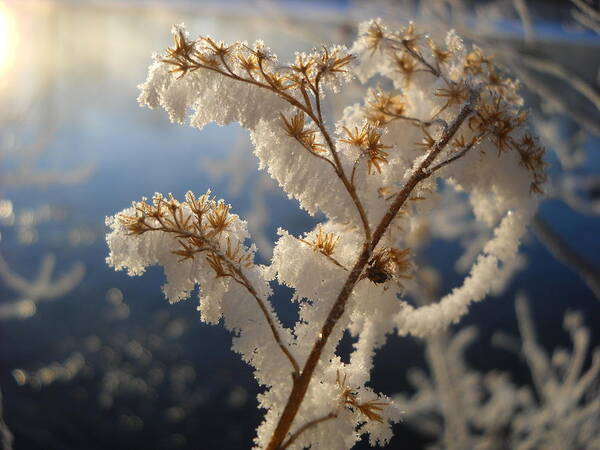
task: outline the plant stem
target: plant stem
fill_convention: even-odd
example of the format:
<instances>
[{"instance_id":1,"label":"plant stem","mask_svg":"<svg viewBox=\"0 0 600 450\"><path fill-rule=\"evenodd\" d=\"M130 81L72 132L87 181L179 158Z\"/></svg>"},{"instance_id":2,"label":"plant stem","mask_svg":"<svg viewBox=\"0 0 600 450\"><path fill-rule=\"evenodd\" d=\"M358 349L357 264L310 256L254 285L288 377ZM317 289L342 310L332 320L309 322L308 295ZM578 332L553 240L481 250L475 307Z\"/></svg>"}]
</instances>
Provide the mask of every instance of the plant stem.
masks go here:
<instances>
[{"instance_id":1,"label":"plant stem","mask_svg":"<svg viewBox=\"0 0 600 450\"><path fill-rule=\"evenodd\" d=\"M374 232L371 241L367 241L329 313L316 340L299 377L294 380L293 387L281 416L269 443L265 449L269 450L280 449L306 394L308 387L327 341L337 323L344 313L346 304L357 282L373 251L383 236L386 230L419 182L431 176L427 169L446 146L472 111L479 95L479 91L472 91L468 103L462 108L457 117L445 131L439 141L432 147L427 156L413 172L410 178L396 197Z\"/></svg>"},{"instance_id":2,"label":"plant stem","mask_svg":"<svg viewBox=\"0 0 600 450\"><path fill-rule=\"evenodd\" d=\"M229 260L229 258L204 236L200 234L189 231L182 228L171 228L161 224L161 228L154 228L153 230L172 233L201 240L213 253L219 257L237 277L232 277L236 282L244 287L255 299L268 324L272 334L276 342L289 361L293 368L292 378L296 378L299 372L299 364L289 350L282 340L280 335L266 306L265 301L258 294L256 290L250 281L245 275L240 267L235 263Z\"/></svg>"},{"instance_id":3,"label":"plant stem","mask_svg":"<svg viewBox=\"0 0 600 450\"><path fill-rule=\"evenodd\" d=\"M282 444L282 449L289 447L300 435L302 433L308 429L318 424L337 417L337 413L332 412L320 418L311 421L300 427L297 431L293 433L287 441Z\"/></svg>"}]
</instances>

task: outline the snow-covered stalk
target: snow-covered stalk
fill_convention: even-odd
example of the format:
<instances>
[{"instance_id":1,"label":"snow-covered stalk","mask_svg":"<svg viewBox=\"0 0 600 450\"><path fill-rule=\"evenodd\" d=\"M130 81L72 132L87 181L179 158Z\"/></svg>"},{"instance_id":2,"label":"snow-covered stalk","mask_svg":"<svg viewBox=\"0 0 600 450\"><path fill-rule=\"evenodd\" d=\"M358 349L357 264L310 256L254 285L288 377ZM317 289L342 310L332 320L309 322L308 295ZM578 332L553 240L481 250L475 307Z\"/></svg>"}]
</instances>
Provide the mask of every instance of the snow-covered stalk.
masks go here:
<instances>
[{"instance_id":1,"label":"snow-covered stalk","mask_svg":"<svg viewBox=\"0 0 600 450\"><path fill-rule=\"evenodd\" d=\"M262 42L224 44L206 36L192 41L182 26L174 27L175 46L156 59L140 92L141 105L165 108L173 121L183 122L190 112L190 125L200 128L210 122L225 124L236 121L249 130L261 166L309 213L323 212L328 219L300 238L280 230L270 266L257 266L253 261L255 248L244 243L249 237L244 221L229 212L229 206L206 195L197 198L189 192L184 203L156 194L151 205L144 200L108 220L109 265L140 275L148 265L163 265L167 276L164 293L172 302L188 296L197 283L201 285L201 319L215 324L223 316L226 327L235 333L234 347L256 370L256 379L268 389L258 397L267 414L255 441L259 448L349 448L366 432L372 444L387 442L391 436L390 424L401 417L390 399L367 388L375 350L384 344L388 333L430 335L465 315L471 302L484 299L504 266L513 260L545 178L543 151L526 129L516 82L506 77L480 49L467 50L452 31L442 45L417 32L411 24L398 31L388 30L379 19L362 24L359 38L351 50L338 46L296 55L294 63L282 65ZM404 279L410 278L413 267L405 233L433 208L439 179L469 193L475 217L496 230L462 285L436 304L415 308L401 300ZM342 85L357 77L367 87L364 104L349 105L334 126L324 115L324 94L337 94ZM301 317L292 330L282 327L270 302L270 283L275 280L294 289ZM334 352L346 329L359 338L349 364L344 364ZM375 74L387 80L388 88L367 85Z\"/></svg>"}]
</instances>

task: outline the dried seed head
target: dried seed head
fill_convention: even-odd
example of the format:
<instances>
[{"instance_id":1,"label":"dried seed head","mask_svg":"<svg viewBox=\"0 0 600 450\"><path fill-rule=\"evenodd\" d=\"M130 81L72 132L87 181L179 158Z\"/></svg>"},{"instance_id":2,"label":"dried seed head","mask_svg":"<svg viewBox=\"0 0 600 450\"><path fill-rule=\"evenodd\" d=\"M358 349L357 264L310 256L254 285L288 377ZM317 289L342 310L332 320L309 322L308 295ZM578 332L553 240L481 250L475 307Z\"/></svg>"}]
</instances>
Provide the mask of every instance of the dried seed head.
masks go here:
<instances>
[{"instance_id":1,"label":"dried seed head","mask_svg":"<svg viewBox=\"0 0 600 450\"><path fill-rule=\"evenodd\" d=\"M414 58L404 51L400 56L396 55L394 59L396 70L401 73L404 77L405 81L405 86L409 87L412 76L417 70L417 64Z\"/></svg>"},{"instance_id":2,"label":"dried seed head","mask_svg":"<svg viewBox=\"0 0 600 450\"><path fill-rule=\"evenodd\" d=\"M352 131L345 127L343 128L348 138L340 139L340 142L344 142L357 147L361 149L362 154L367 157L368 171L369 174L373 173L372 168L376 169L377 173L381 173L381 163L388 163L387 156L389 155L384 150L392 147L383 144L381 141L381 134L373 125L366 123L360 130L356 126Z\"/></svg>"},{"instance_id":3,"label":"dried seed head","mask_svg":"<svg viewBox=\"0 0 600 450\"><path fill-rule=\"evenodd\" d=\"M212 230L211 235L217 235L221 233L227 229L228 225L232 222L233 218L229 214L230 205L226 204L221 200L215 204L212 204L210 210L209 214L207 215L208 225Z\"/></svg>"},{"instance_id":4,"label":"dried seed head","mask_svg":"<svg viewBox=\"0 0 600 450\"><path fill-rule=\"evenodd\" d=\"M346 385L346 375L341 379L339 369L336 374L336 383L341 392L340 393L340 404L350 409L357 411L364 415L369 421L375 421L383 424L383 418L380 413L390 403L384 402L371 401L365 402L360 402L357 397L357 395L351 388Z\"/></svg>"},{"instance_id":5,"label":"dried seed head","mask_svg":"<svg viewBox=\"0 0 600 450\"><path fill-rule=\"evenodd\" d=\"M459 82L451 82L447 83L447 88L438 89L434 94L435 96L445 98L446 102L442 107L433 117L434 118L436 117L450 106L460 105L467 101L469 94L469 90L463 80Z\"/></svg>"},{"instance_id":6,"label":"dried seed head","mask_svg":"<svg viewBox=\"0 0 600 450\"><path fill-rule=\"evenodd\" d=\"M401 250L394 248L383 248L375 253L369 262L364 274L360 279L367 278L375 284L381 284L393 279L399 282L402 279L411 279L408 273L412 267L412 265L409 259L410 251L408 248Z\"/></svg>"},{"instance_id":7,"label":"dried seed head","mask_svg":"<svg viewBox=\"0 0 600 450\"><path fill-rule=\"evenodd\" d=\"M385 37L385 30L380 23L374 21L370 25L368 29L366 34L367 48L371 50L371 54L375 53L378 49L381 50L381 44Z\"/></svg>"},{"instance_id":8,"label":"dried seed head","mask_svg":"<svg viewBox=\"0 0 600 450\"><path fill-rule=\"evenodd\" d=\"M448 50L443 50L439 47L436 44L432 39L428 39L428 44L431 50L432 54L435 59L439 64L443 64L447 63L451 56L452 52Z\"/></svg>"},{"instance_id":9,"label":"dried seed head","mask_svg":"<svg viewBox=\"0 0 600 450\"><path fill-rule=\"evenodd\" d=\"M395 118L397 118L405 113L406 109L406 105L402 95L396 95L390 92L386 92L381 89L377 89L368 97L367 102L366 113L368 121L376 126L381 126L386 124Z\"/></svg>"},{"instance_id":10,"label":"dried seed head","mask_svg":"<svg viewBox=\"0 0 600 450\"><path fill-rule=\"evenodd\" d=\"M287 135L295 139L306 148L310 151L318 153L325 151L324 145L316 142L316 131L305 127L305 116L302 111L298 111L294 116L289 119L282 114L280 114L282 125Z\"/></svg>"},{"instance_id":11,"label":"dried seed head","mask_svg":"<svg viewBox=\"0 0 600 450\"><path fill-rule=\"evenodd\" d=\"M339 239L340 238L333 233L328 233L324 232L322 228L319 227L315 238L313 242L314 248L318 250L326 256L330 256L334 253L335 247Z\"/></svg>"}]
</instances>

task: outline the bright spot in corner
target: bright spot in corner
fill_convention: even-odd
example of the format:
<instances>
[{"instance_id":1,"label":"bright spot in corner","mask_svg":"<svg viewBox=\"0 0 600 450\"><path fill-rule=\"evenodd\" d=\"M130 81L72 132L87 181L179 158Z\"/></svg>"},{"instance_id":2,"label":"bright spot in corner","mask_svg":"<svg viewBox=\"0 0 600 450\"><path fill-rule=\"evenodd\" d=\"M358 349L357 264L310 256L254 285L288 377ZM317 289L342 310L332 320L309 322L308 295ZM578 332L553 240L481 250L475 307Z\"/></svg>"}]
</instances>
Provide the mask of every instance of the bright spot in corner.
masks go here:
<instances>
[{"instance_id":1,"label":"bright spot in corner","mask_svg":"<svg viewBox=\"0 0 600 450\"><path fill-rule=\"evenodd\" d=\"M0 75L10 66L13 61L15 55L16 39L17 35L14 17L4 1L0 1Z\"/></svg>"}]
</instances>

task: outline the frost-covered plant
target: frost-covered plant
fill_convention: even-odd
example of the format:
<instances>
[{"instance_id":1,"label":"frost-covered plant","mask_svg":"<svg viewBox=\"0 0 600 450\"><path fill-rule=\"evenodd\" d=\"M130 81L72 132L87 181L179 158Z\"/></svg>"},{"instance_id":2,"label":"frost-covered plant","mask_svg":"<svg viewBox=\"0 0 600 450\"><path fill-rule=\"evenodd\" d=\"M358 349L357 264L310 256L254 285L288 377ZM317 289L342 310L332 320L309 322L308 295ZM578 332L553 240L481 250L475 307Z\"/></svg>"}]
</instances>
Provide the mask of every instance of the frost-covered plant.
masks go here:
<instances>
[{"instance_id":1,"label":"frost-covered plant","mask_svg":"<svg viewBox=\"0 0 600 450\"><path fill-rule=\"evenodd\" d=\"M426 338L426 354L431 376L414 369L409 377L417 392L409 398L401 394L394 399L407 413L405 417L409 423L435 439L431 449L496 449L507 448L523 450L530 449L600 449L600 347L590 351L590 330L584 326L581 313L569 312L564 316L564 329L569 333L572 343L572 352L558 347L550 356L539 344L526 300L521 297L516 300L516 310L522 342L516 347L530 370L533 387L515 385L507 373L495 371L483 374L469 366L464 355L466 349L476 338L477 332L474 327L466 327L453 335L443 332ZM514 349L513 341L497 334L499 344L507 342ZM591 365L585 369L585 362L591 352Z\"/></svg>"},{"instance_id":2,"label":"frost-covered plant","mask_svg":"<svg viewBox=\"0 0 600 450\"><path fill-rule=\"evenodd\" d=\"M140 104L150 107L163 107L174 122L183 122L189 115L191 125L200 128L212 121L222 125L236 121L249 130L261 166L309 213L323 212L328 219L300 238L280 229L270 266L256 265L245 222L208 193L197 197L189 191L183 202L157 193L108 219L109 265L138 276L150 265L163 265L166 274L165 295L172 302L188 297L198 283L201 287L199 308L203 322L223 322L234 334L233 349L255 368L255 377L266 390L259 395L259 405L268 411L254 441L259 448L350 448L366 432L372 445L386 443L391 437L390 424L401 419L400 411L389 398L367 387L375 351L391 332L427 336L460 319L471 302L482 300L493 287L495 279L516 256L518 244L535 209L536 197L545 179L542 149L527 130L517 83L505 75L478 47L469 51L452 31L441 44L416 31L413 25L391 31L378 19L361 25L359 38L350 50L340 46L296 54L295 62L283 66L262 42L224 44L206 36L192 41L182 26L174 26L175 45L151 65L147 81L141 85ZM436 304L416 308L402 299L404 281L415 271L406 240L407 233L433 208L440 179L467 193L477 220L496 228L462 284ZM334 94L356 77L367 90L362 104L349 105L336 123L326 119L324 95ZM300 319L292 329L283 327L270 303L272 281L294 288L293 301L298 302ZM346 329L357 338L349 363L342 363L335 350ZM369 83L377 75L380 83Z\"/></svg>"}]
</instances>

